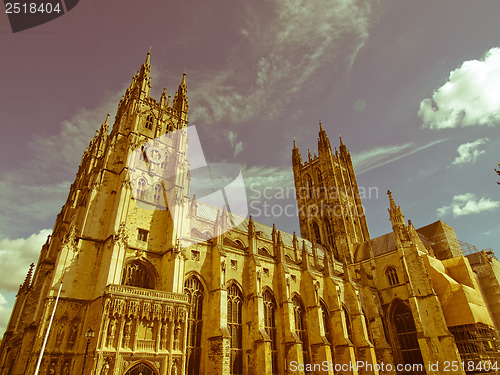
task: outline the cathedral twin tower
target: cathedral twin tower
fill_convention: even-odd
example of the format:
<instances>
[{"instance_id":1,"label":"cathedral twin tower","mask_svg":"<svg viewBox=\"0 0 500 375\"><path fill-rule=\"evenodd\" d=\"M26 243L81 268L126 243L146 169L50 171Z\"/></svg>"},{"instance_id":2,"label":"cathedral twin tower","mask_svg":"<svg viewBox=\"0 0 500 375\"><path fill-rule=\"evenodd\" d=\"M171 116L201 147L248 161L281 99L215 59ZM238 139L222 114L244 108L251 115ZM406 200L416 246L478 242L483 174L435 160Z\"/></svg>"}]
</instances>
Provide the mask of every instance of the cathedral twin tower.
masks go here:
<instances>
[{"instance_id":1,"label":"cathedral twin tower","mask_svg":"<svg viewBox=\"0 0 500 375\"><path fill-rule=\"evenodd\" d=\"M457 249L450 243L440 243L440 253L457 260L452 264L435 256L436 250L405 219L391 197L390 216L394 231L376 239L370 239L350 155L343 143L333 151L325 131L320 124L318 153L304 161L294 141L292 160L302 238L281 231L196 200L189 192L190 177L187 151L188 98L185 73L173 100L164 91L158 101L150 97L150 53L119 103L111 133L107 118L85 151L70 193L42 250L37 264L21 286L0 350L1 375L33 374L42 353L40 374L80 374L85 365L84 374L171 375L190 374L302 374L306 372L336 374L405 374L397 365L414 364L421 367L408 373L432 373L422 364L461 359L450 325L481 324L494 331L484 300L471 321L450 320L443 309L440 293L434 282L451 267L460 267L464 274L453 282L468 287L464 302L472 307L471 294L476 304L481 294ZM451 237L450 228L440 221L428 239L444 231ZM93 339L84 337L89 329L95 332Z\"/></svg>"}]
</instances>

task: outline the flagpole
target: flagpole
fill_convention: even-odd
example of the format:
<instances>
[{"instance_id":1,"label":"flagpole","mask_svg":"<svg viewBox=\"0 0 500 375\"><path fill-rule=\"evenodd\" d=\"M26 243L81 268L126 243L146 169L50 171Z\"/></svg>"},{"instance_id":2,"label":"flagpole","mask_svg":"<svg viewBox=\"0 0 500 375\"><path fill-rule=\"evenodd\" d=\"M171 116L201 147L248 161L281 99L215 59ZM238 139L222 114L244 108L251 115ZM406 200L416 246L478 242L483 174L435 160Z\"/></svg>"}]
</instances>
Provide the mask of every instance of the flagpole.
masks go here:
<instances>
[{"instance_id":1,"label":"flagpole","mask_svg":"<svg viewBox=\"0 0 500 375\"><path fill-rule=\"evenodd\" d=\"M35 371L34 375L38 375L43 355L48 339L51 327L55 313L59 298L62 286L62 279L61 281L56 298L54 306L49 323L45 337L41 350L40 354Z\"/></svg>"}]
</instances>

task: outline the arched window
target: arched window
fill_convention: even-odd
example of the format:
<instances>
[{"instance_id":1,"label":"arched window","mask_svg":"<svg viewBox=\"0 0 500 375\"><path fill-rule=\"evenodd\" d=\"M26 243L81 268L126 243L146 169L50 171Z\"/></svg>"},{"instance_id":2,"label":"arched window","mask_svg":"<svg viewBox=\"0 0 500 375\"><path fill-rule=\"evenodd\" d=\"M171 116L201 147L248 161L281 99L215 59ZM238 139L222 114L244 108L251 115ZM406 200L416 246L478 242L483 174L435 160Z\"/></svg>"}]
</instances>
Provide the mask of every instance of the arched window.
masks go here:
<instances>
[{"instance_id":1,"label":"arched window","mask_svg":"<svg viewBox=\"0 0 500 375\"><path fill-rule=\"evenodd\" d=\"M136 198L139 199L144 199L146 188L146 181L142 178L141 178L137 181L137 185Z\"/></svg>"},{"instance_id":2,"label":"arched window","mask_svg":"<svg viewBox=\"0 0 500 375\"><path fill-rule=\"evenodd\" d=\"M126 375L154 375L155 373L147 364L143 363L139 363L126 372Z\"/></svg>"},{"instance_id":3,"label":"arched window","mask_svg":"<svg viewBox=\"0 0 500 375\"><path fill-rule=\"evenodd\" d=\"M162 195L162 189L160 184L155 184L154 189L154 203L156 204L160 204Z\"/></svg>"},{"instance_id":4,"label":"arched window","mask_svg":"<svg viewBox=\"0 0 500 375\"><path fill-rule=\"evenodd\" d=\"M141 262L137 261L133 261L125 266L123 273L122 280L122 285L126 285L136 287L150 289L154 289L154 277L148 269L146 265Z\"/></svg>"},{"instance_id":5,"label":"arched window","mask_svg":"<svg viewBox=\"0 0 500 375\"><path fill-rule=\"evenodd\" d=\"M334 348L333 341L334 343L330 322L330 318L327 306L326 305L323 301L320 301L320 305L322 316L324 326L325 334L326 337L330 345L331 352L332 358L332 362L334 359Z\"/></svg>"},{"instance_id":6,"label":"arched window","mask_svg":"<svg viewBox=\"0 0 500 375\"><path fill-rule=\"evenodd\" d=\"M308 198L312 198L314 197L313 184L311 176L308 173L306 177L307 192Z\"/></svg>"},{"instance_id":7,"label":"arched window","mask_svg":"<svg viewBox=\"0 0 500 375\"><path fill-rule=\"evenodd\" d=\"M350 316L345 306L342 306L343 311L344 313L346 325L347 335L352 344L352 341L353 337L352 336L352 329Z\"/></svg>"},{"instance_id":8,"label":"arched window","mask_svg":"<svg viewBox=\"0 0 500 375\"><path fill-rule=\"evenodd\" d=\"M324 223L325 221L325 225L327 236L327 242L333 247L335 246L334 237L333 231L329 220L328 218L325 218Z\"/></svg>"},{"instance_id":9,"label":"arched window","mask_svg":"<svg viewBox=\"0 0 500 375\"><path fill-rule=\"evenodd\" d=\"M277 341L276 320L275 322L277 304L274 298L268 290L263 293L264 303L264 321L265 329L271 341L272 368L272 374L278 374L277 345Z\"/></svg>"},{"instance_id":10,"label":"arched window","mask_svg":"<svg viewBox=\"0 0 500 375\"><path fill-rule=\"evenodd\" d=\"M315 240L317 244L321 244L321 236L319 227L316 221L314 221L313 224L313 228Z\"/></svg>"},{"instance_id":11,"label":"arched window","mask_svg":"<svg viewBox=\"0 0 500 375\"><path fill-rule=\"evenodd\" d=\"M230 346L231 355L230 358L230 374L242 374L243 372L242 355L243 357L242 348L242 307L243 301L240 289L233 283L228 289L227 298L227 319L228 329L231 337Z\"/></svg>"},{"instance_id":12,"label":"arched window","mask_svg":"<svg viewBox=\"0 0 500 375\"><path fill-rule=\"evenodd\" d=\"M393 285L397 285L399 284L399 280L398 276L397 271L394 267L391 266L386 269L386 272L385 272L390 285L393 286Z\"/></svg>"},{"instance_id":13,"label":"arched window","mask_svg":"<svg viewBox=\"0 0 500 375\"><path fill-rule=\"evenodd\" d=\"M150 113L150 115L148 115L146 119L145 128L149 129L150 131L153 127L153 117Z\"/></svg>"},{"instance_id":14,"label":"arched window","mask_svg":"<svg viewBox=\"0 0 500 375\"><path fill-rule=\"evenodd\" d=\"M309 348L306 327L306 321L305 310L299 297L295 295L292 300L294 312L295 328L295 332L298 336L302 342L303 358L303 363L310 363L309 358Z\"/></svg>"},{"instance_id":15,"label":"arched window","mask_svg":"<svg viewBox=\"0 0 500 375\"><path fill-rule=\"evenodd\" d=\"M191 375L196 375L200 373L201 351L201 343L203 303L204 297L202 284L197 277L191 276L185 281L184 288L184 293L188 296L190 305L188 316L188 331L187 344L186 367L186 374Z\"/></svg>"},{"instance_id":16,"label":"arched window","mask_svg":"<svg viewBox=\"0 0 500 375\"><path fill-rule=\"evenodd\" d=\"M410 309L406 304L399 300L396 304L393 310L392 317L393 328L395 332L397 340L396 344L399 350L399 363L411 363L418 364L423 363L420 349L417 338L417 333L415 323Z\"/></svg>"},{"instance_id":17,"label":"arched window","mask_svg":"<svg viewBox=\"0 0 500 375\"><path fill-rule=\"evenodd\" d=\"M366 327L369 341L373 343L373 339L372 332L369 319L368 318L365 310L362 311L362 316Z\"/></svg>"},{"instance_id":18,"label":"arched window","mask_svg":"<svg viewBox=\"0 0 500 375\"><path fill-rule=\"evenodd\" d=\"M324 195L325 191L324 183L322 173L319 168L318 170L317 168L316 172L318 184L318 188L317 190L319 195Z\"/></svg>"}]
</instances>

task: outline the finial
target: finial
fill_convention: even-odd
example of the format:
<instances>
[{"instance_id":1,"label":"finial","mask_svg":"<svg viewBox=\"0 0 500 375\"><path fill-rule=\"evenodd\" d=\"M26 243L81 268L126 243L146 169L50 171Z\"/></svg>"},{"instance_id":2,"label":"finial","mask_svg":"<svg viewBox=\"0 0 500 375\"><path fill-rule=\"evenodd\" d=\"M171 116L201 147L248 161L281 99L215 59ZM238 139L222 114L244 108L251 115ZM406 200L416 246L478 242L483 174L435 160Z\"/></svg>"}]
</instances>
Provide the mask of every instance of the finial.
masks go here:
<instances>
[{"instance_id":1,"label":"finial","mask_svg":"<svg viewBox=\"0 0 500 375\"><path fill-rule=\"evenodd\" d=\"M293 148L296 148L296 141L294 136L293 139Z\"/></svg>"},{"instance_id":2,"label":"finial","mask_svg":"<svg viewBox=\"0 0 500 375\"><path fill-rule=\"evenodd\" d=\"M388 190L387 193L389 197L390 203L390 207L392 208L396 207L396 205L392 196L392 194L390 190Z\"/></svg>"},{"instance_id":3,"label":"finial","mask_svg":"<svg viewBox=\"0 0 500 375\"><path fill-rule=\"evenodd\" d=\"M319 121L320 129L320 131L323 131L321 118Z\"/></svg>"},{"instance_id":4,"label":"finial","mask_svg":"<svg viewBox=\"0 0 500 375\"><path fill-rule=\"evenodd\" d=\"M344 144L342 140L342 137L340 132L339 137L340 141L340 145L343 146Z\"/></svg>"},{"instance_id":5,"label":"finial","mask_svg":"<svg viewBox=\"0 0 500 375\"><path fill-rule=\"evenodd\" d=\"M184 71L182 80L181 85L186 85L186 69L185 67L185 71Z\"/></svg>"},{"instance_id":6,"label":"finial","mask_svg":"<svg viewBox=\"0 0 500 375\"><path fill-rule=\"evenodd\" d=\"M108 123L108 119L109 121L110 114L107 114L107 116L103 125L107 125Z\"/></svg>"},{"instance_id":7,"label":"finial","mask_svg":"<svg viewBox=\"0 0 500 375\"><path fill-rule=\"evenodd\" d=\"M151 53L151 50L152 46L150 45L149 49L149 53Z\"/></svg>"}]
</instances>

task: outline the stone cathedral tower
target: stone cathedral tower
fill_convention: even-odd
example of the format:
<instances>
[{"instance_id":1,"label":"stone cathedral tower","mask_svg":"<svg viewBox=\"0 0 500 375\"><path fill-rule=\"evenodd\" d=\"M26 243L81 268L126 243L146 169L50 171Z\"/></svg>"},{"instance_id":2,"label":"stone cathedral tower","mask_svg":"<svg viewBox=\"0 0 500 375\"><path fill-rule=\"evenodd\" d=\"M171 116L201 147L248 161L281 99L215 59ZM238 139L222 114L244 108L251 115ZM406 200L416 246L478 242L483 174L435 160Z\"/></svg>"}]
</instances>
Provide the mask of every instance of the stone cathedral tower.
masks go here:
<instances>
[{"instance_id":1,"label":"stone cathedral tower","mask_svg":"<svg viewBox=\"0 0 500 375\"><path fill-rule=\"evenodd\" d=\"M335 147L335 153L332 152L329 139L320 122L320 128L318 142L318 156L312 156L308 149L308 158L304 163L294 140L292 159L301 234L303 237L329 248L335 258L352 264L354 245L369 240L370 238L352 162L350 154L340 137L340 153Z\"/></svg>"},{"instance_id":2,"label":"stone cathedral tower","mask_svg":"<svg viewBox=\"0 0 500 375\"><path fill-rule=\"evenodd\" d=\"M37 267L21 287L3 345L9 345L4 365L10 368L9 374L33 374L60 284L62 289L40 373L77 373L83 364L84 334L89 327L98 334L93 343L100 354L91 362L93 366L116 368L104 354L105 348L121 346L123 353L119 361L124 368L135 359L130 354L134 352L162 351L162 355L149 358L168 373L181 374L185 363L185 354L180 351L181 340L185 338L188 299L184 294L184 260L179 241L183 228L173 226L173 218L185 216L188 208L189 180L187 157L187 140L183 131L187 125L188 98L185 73L173 101L164 91L158 101L150 97L150 53L120 101L112 130L108 136L109 115L85 151L74 182L71 186L67 200L56 220L53 232L41 251ZM163 160L154 160L155 154L144 148L144 144L153 139L160 139L166 152ZM139 173L130 173L136 162L130 156L133 151L142 147L143 162L152 165ZM153 184L160 169L173 178L162 179L162 184ZM22 342L15 335L8 340L9 335L23 329ZM167 209L166 201L179 203Z\"/></svg>"}]
</instances>

